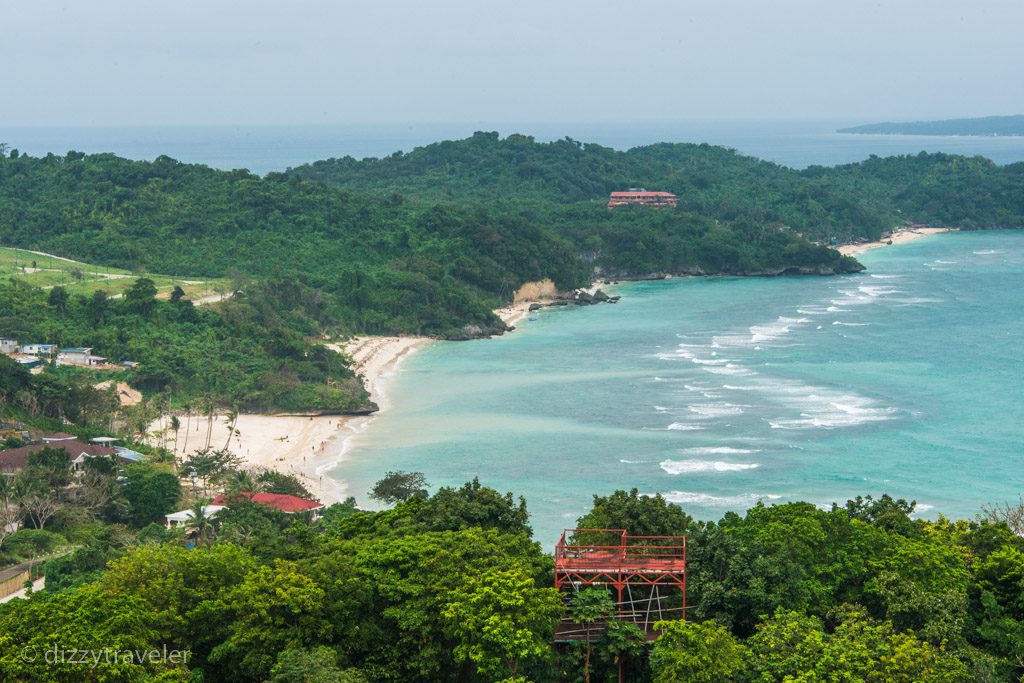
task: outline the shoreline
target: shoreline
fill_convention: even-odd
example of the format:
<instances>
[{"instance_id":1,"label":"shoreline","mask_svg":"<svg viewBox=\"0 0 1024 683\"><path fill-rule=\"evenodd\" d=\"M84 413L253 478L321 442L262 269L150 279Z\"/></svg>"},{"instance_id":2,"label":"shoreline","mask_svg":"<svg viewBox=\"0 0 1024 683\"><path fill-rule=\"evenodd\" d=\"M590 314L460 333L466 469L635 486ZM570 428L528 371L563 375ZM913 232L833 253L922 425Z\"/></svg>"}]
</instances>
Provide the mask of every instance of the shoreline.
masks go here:
<instances>
[{"instance_id":1,"label":"shoreline","mask_svg":"<svg viewBox=\"0 0 1024 683\"><path fill-rule=\"evenodd\" d=\"M882 240L857 244L848 244L835 247L838 252L847 256L855 256L867 251L888 246L896 246L937 234L956 231L956 228L909 228L894 231L887 241Z\"/></svg>"},{"instance_id":2,"label":"shoreline","mask_svg":"<svg viewBox=\"0 0 1024 683\"><path fill-rule=\"evenodd\" d=\"M343 501L350 493L344 480L328 476L328 472L343 463L356 438L377 416L391 407L386 386L401 363L412 354L439 340L428 337L408 336L359 336L340 343L327 343L327 348L353 358L353 372L361 376L371 399L378 405L378 411L370 415L332 416L239 414L230 438L226 416L178 415L181 425L176 438L165 422L152 424L149 431L160 443L183 459L208 443L214 449L226 447L240 458L245 469L274 470L297 477L316 498L327 505ZM516 294L513 303L495 310L495 315L512 328L527 316L530 304L559 296L552 282L546 281L524 285ZM585 291L592 292L601 286L602 281L596 281Z\"/></svg>"}]
</instances>

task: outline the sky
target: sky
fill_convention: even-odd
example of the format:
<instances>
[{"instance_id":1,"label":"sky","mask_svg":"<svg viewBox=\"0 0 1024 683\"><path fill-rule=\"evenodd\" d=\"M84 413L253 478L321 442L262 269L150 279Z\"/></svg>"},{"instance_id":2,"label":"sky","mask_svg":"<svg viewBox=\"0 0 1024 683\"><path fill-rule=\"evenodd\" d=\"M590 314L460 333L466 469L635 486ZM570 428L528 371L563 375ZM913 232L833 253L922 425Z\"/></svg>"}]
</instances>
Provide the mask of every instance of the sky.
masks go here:
<instances>
[{"instance_id":1,"label":"sky","mask_svg":"<svg viewBox=\"0 0 1024 683\"><path fill-rule=\"evenodd\" d=\"M115 125L466 122L474 121L601 122L788 120L918 120L1024 113L1024 43L1018 35L1024 23L1024 2L1017 0L952 1L948 0L693 0L617 2L565 0L467 1L171 0L11 0L0 5L1 125Z\"/></svg>"}]
</instances>

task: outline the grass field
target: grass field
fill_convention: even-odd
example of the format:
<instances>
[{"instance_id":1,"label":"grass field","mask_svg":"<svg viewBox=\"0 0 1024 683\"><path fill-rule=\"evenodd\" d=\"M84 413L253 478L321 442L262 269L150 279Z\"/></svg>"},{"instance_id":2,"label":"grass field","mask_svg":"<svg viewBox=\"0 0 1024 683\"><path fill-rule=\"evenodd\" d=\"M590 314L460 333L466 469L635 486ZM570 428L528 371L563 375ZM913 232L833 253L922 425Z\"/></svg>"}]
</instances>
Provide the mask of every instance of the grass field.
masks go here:
<instances>
[{"instance_id":1,"label":"grass field","mask_svg":"<svg viewBox=\"0 0 1024 683\"><path fill-rule=\"evenodd\" d=\"M14 248L0 247L0 278L12 278L46 289L59 285L65 287L69 293L89 295L98 290L103 290L113 297L120 296L139 277L146 277L154 281L158 290L158 297L168 297L175 286L181 286L189 299L199 299L211 296L227 288L228 280L222 279L180 278L150 273L136 273L126 270L84 263Z\"/></svg>"}]
</instances>

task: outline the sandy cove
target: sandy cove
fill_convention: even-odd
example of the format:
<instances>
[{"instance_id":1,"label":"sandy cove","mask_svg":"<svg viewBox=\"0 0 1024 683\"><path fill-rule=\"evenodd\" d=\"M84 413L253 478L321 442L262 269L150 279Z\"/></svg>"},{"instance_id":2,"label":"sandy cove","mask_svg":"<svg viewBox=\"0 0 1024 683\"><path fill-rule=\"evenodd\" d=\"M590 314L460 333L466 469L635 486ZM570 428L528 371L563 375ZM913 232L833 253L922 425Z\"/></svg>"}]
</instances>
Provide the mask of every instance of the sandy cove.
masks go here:
<instances>
[{"instance_id":1,"label":"sandy cove","mask_svg":"<svg viewBox=\"0 0 1024 683\"><path fill-rule=\"evenodd\" d=\"M347 492L344 482L327 476L327 472L336 467L352 444L352 438L368 425L374 416L327 416L241 414L238 418L229 441L229 425L224 415L214 416L212 422L205 416L178 416L181 424L177 437L163 424L152 425L151 433L163 432L166 448L175 450L177 457L184 459L209 442L211 448L218 449L226 447L240 457L247 468L272 469L298 477L316 498L327 504L341 501L348 495L362 496L365 492ZM328 348L352 357L354 371L362 376L372 399L383 412L389 405L385 385L405 358L435 340L427 337L401 336L363 336L350 339L342 345L328 343ZM528 314L530 303L556 297L560 294L550 280L524 285L516 294L512 304L494 311L507 325L514 326ZM596 283L586 291L593 292L600 286Z\"/></svg>"},{"instance_id":2,"label":"sandy cove","mask_svg":"<svg viewBox=\"0 0 1024 683\"><path fill-rule=\"evenodd\" d=\"M162 424L151 426L151 434L163 430L166 447L175 450L177 457L184 459L208 443L213 450L226 447L241 458L246 468L271 469L297 476L315 497L328 504L343 500L346 494L343 483L324 475L340 461L349 445L349 439L364 428L373 416L324 416L240 414L229 440L229 424L225 415L215 415L211 421L206 415L178 416L181 426L177 436ZM362 376L372 398L383 411L387 406L387 397L383 390L383 379L391 376L397 364L411 353L432 341L424 337L357 337L346 342L343 347L331 343L327 346L354 358L353 370Z\"/></svg>"},{"instance_id":3,"label":"sandy cove","mask_svg":"<svg viewBox=\"0 0 1024 683\"><path fill-rule=\"evenodd\" d=\"M845 255L854 256L869 250L889 246L889 242L893 245L902 244L936 234L954 231L956 228L907 228L893 231L890 240L884 241L878 241L838 246L836 250Z\"/></svg>"}]
</instances>

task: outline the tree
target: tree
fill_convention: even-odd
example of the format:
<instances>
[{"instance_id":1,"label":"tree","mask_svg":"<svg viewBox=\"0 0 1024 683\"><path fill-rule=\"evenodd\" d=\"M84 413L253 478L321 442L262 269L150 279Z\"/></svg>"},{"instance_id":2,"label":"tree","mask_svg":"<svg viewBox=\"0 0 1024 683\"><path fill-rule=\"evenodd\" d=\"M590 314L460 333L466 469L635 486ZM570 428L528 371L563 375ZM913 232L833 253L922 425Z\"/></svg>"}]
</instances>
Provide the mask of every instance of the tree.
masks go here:
<instances>
[{"instance_id":1,"label":"tree","mask_svg":"<svg viewBox=\"0 0 1024 683\"><path fill-rule=\"evenodd\" d=\"M117 519L121 517L126 505L122 489L117 480L118 473L116 461L111 458L95 457L86 459L79 477L77 494L74 498L74 504L92 517L103 516L108 519Z\"/></svg>"},{"instance_id":2,"label":"tree","mask_svg":"<svg viewBox=\"0 0 1024 683\"><path fill-rule=\"evenodd\" d=\"M142 526L174 510L178 503L181 493L180 480L168 467L146 463L136 463L125 467L124 494L128 502L128 518L135 526Z\"/></svg>"},{"instance_id":3,"label":"tree","mask_svg":"<svg viewBox=\"0 0 1024 683\"><path fill-rule=\"evenodd\" d=\"M65 288L59 285L53 287L50 291L48 297L48 304L62 313L66 312L69 296Z\"/></svg>"},{"instance_id":4,"label":"tree","mask_svg":"<svg viewBox=\"0 0 1024 683\"><path fill-rule=\"evenodd\" d=\"M88 300L86 307L86 312L88 320L94 327L103 324L106 318L109 307L109 299L107 293L103 290L96 290Z\"/></svg>"},{"instance_id":5,"label":"tree","mask_svg":"<svg viewBox=\"0 0 1024 683\"><path fill-rule=\"evenodd\" d=\"M368 679L357 669L342 669L338 667L337 655L330 647L318 646L310 649L296 648L286 649L279 654L276 662L271 671L270 683L369 683Z\"/></svg>"},{"instance_id":6,"label":"tree","mask_svg":"<svg viewBox=\"0 0 1024 683\"><path fill-rule=\"evenodd\" d=\"M508 570L492 569L480 574L469 576L447 596L448 604L441 614L447 622L447 632L457 644L454 651L457 660L471 662L480 674L490 680L518 680L525 665L542 662L549 656L551 635L562 610L560 596L554 588L537 588L532 577L520 566Z\"/></svg>"},{"instance_id":7,"label":"tree","mask_svg":"<svg viewBox=\"0 0 1024 683\"><path fill-rule=\"evenodd\" d=\"M386 504L393 504L404 501L412 497L426 498L427 494L426 488L428 485L423 474L418 472L388 471L383 478L376 483L369 493L370 497Z\"/></svg>"},{"instance_id":8,"label":"tree","mask_svg":"<svg viewBox=\"0 0 1024 683\"><path fill-rule=\"evenodd\" d=\"M110 594L98 583L75 590L14 601L0 611L0 669L7 680L50 682L93 680L127 681L152 680L183 683L191 678L183 656L154 659L102 656L88 665L68 651L82 646L77 643L94 643L101 653L103 647L120 652L161 650L167 642L160 628L160 616L138 595ZM48 660L44 653L56 647L65 649L66 656ZM76 645L62 645L71 639Z\"/></svg>"},{"instance_id":9,"label":"tree","mask_svg":"<svg viewBox=\"0 0 1024 683\"><path fill-rule=\"evenodd\" d=\"M921 641L909 633L895 633L890 622L881 622L870 619L861 607L845 606L837 609L833 616L839 622L832 634L827 633L819 619L790 611L780 610L771 618L758 625L757 632L748 642L747 659L752 679L760 681L785 680L856 680L871 683L912 683L918 681L929 681L935 683L958 683L970 680L965 665L941 646L937 647Z\"/></svg>"},{"instance_id":10,"label":"tree","mask_svg":"<svg viewBox=\"0 0 1024 683\"><path fill-rule=\"evenodd\" d=\"M156 299L157 289L154 282L148 278L138 278L132 286L126 291L124 296L126 306L128 310L146 317L151 315L156 305Z\"/></svg>"},{"instance_id":11,"label":"tree","mask_svg":"<svg viewBox=\"0 0 1024 683\"><path fill-rule=\"evenodd\" d=\"M17 488L13 479L0 474L0 548L2 548L5 539L15 532L18 528L22 512Z\"/></svg>"},{"instance_id":12,"label":"tree","mask_svg":"<svg viewBox=\"0 0 1024 683\"><path fill-rule=\"evenodd\" d=\"M577 521L578 529L626 529L630 535L641 536L667 536L688 534L693 519L683 511L681 507L667 502L659 493L653 496L641 495L635 487L629 493L619 490L608 496L594 496L592 510Z\"/></svg>"},{"instance_id":13,"label":"tree","mask_svg":"<svg viewBox=\"0 0 1024 683\"><path fill-rule=\"evenodd\" d=\"M990 504L982 507L982 513L981 517L995 523L1003 523L1007 524L1014 534L1024 537L1024 497L1020 497L1017 502L1013 503L1007 501L1002 504Z\"/></svg>"},{"instance_id":14,"label":"tree","mask_svg":"<svg viewBox=\"0 0 1024 683\"><path fill-rule=\"evenodd\" d=\"M720 681L736 680L745 668L743 657L744 648L725 628L714 622L658 621L654 628L662 633L655 642L649 661L655 683L716 683Z\"/></svg>"},{"instance_id":15,"label":"tree","mask_svg":"<svg viewBox=\"0 0 1024 683\"><path fill-rule=\"evenodd\" d=\"M193 536L196 547L201 547L208 544L213 539L217 532L218 526L217 521L210 515L206 513L205 506L202 502L198 502L190 508L191 516L185 526Z\"/></svg>"},{"instance_id":16,"label":"tree","mask_svg":"<svg viewBox=\"0 0 1024 683\"><path fill-rule=\"evenodd\" d=\"M22 510L26 513L34 528L39 529L44 529L46 524L63 506L58 493L47 485L45 481L39 478L24 477L19 475L15 484L18 488L18 501Z\"/></svg>"},{"instance_id":17,"label":"tree","mask_svg":"<svg viewBox=\"0 0 1024 683\"><path fill-rule=\"evenodd\" d=\"M279 472L275 470L264 470L255 477L255 488L262 492L268 493L289 495L309 499L312 495L299 479L293 475Z\"/></svg>"},{"instance_id":18,"label":"tree","mask_svg":"<svg viewBox=\"0 0 1024 683\"><path fill-rule=\"evenodd\" d=\"M39 450L29 453L27 459L27 466L20 472L20 476L26 479L38 480L54 491L62 489L70 484L72 477L72 464L66 449L46 446Z\"/></svg>"},{"instance_id":19,"label":"tree","mask_svg":"<svg viewBox=\"0 0 1024 683\"><path fill-rule=\"evenodd\" d=\"M599 588L587 588L576 593L572 598L569 610L570 618L574 623L583 626L584 642L584 683L590 683L591 663L591 658L593 646L591 637L595 624L611 619L615 613L615 604L610 594L607 590Z\"/></svg>"},{"instance_id":20,"label":"tree","mask_svg":"<svg viewBox=\"0 0 1024 683\"><path fill-rule=\"evenodd\" d=\"M532 534L525 499L520 496L518 504L510 491L503 495L493 488L481 485L477 477L468 482L460 488L442 487L430 498L417 499L413 519L426 530L435 531L456 530L469 527L492 528L511 534Z\"/></svg>"},{"instance_id":21,"label":"tree","mask_svg":"<svg viewBox=\"0 0 1024 683\"><path fill-rule=\"evenodd\" d=\"M261 567L247 575L237 590L225 596L222 608L228 623L228 637L212 649L210 661L219 665L222 680L252 681L266 679L274 666L277 654L291 646L306 642L316 642L329 628L323 617L324 591L310 578L302 574L294 563L277 560L272 567Z\"/></svg>"},{"instance_id":22,"label":"tree","mask_svg":"<svg viewBox=\"0 0 1024 683\"><path fill-rule=\"evenodd\" d=\"M170 428L174 433L175 437L174 446L172 453L176 456L178 448L178 442L179 432L181 428L181 423L179 417L176 415L171 415L170 420Z\"/></svg>"}]
</instances>

